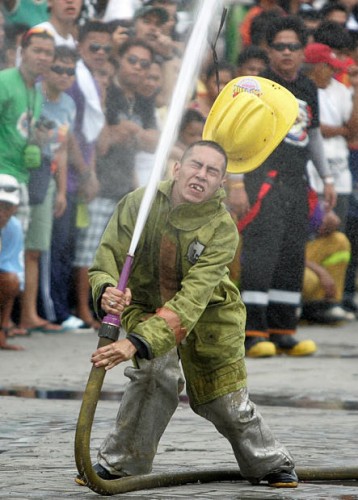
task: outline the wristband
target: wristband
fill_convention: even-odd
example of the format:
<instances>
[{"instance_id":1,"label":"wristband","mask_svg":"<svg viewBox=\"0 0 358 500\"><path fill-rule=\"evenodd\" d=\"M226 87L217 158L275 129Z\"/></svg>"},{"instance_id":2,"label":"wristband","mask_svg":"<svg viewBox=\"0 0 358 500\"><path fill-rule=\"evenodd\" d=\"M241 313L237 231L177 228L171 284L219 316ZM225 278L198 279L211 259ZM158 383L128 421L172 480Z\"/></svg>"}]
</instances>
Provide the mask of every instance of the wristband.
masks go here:
<instances>
[{"instance_id":1,"label":"wristband","mask_svg":"<svg viewBox=\"0 0 358 500\"><path fill-rule=\"evenodd\" d=\"M334 177L332 176L326 176L323 180L324 183L328 185L333 185L334 183Z\"/></svg>"}]
</instances>

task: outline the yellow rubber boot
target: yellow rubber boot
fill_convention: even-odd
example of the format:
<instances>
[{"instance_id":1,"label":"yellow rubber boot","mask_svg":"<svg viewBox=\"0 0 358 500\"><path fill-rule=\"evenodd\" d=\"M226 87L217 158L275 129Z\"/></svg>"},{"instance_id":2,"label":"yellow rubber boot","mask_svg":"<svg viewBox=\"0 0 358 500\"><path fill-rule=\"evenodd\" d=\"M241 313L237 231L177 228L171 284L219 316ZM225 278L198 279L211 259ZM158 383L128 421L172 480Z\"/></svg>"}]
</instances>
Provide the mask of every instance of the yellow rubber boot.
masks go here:
<instances>
[{"instance_id":1,"label":"yellow rubber boot","mask_svg":"<svg viewBox=\"0 0 358 500\"><path fill-rule=\"evenodd\" d=\"M293 335L287 334L271 334L270 339L275 345L276 347L277 354L285 354L291 356L308 356L314 354L317 350L317 346L315 342L309 339L300 341L296 340Z\"/></svg>"},{"instance_id":2,"label":"yellow rubber boot","mask_svg":"<svg viewBox=\"0 0 358 500\"><path fill-rule=\"evenodd\" d=\"M271 357L276 355L276 348L273 342L263 337L254 336L250 336L246 338L245 343L246 357L256 358Z\"/></svg>"}]
</instances>

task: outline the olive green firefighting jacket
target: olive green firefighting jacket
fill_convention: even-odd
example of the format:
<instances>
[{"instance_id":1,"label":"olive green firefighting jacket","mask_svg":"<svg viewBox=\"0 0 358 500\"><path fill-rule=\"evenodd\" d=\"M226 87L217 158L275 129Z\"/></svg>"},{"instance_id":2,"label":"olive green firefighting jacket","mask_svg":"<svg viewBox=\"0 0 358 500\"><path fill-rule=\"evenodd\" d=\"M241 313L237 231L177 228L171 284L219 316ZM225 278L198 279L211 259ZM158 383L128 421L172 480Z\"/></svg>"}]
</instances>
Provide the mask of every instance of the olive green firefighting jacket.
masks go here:
<instances>
[{"instance_id":1,"label":"olive green firefighting jacket","mask_svg":"<svg viewBox=\"0 0 358 500\"><path fill-rule=\"evenodd\" d=\"M198 204L186 203L173 208L170 201L172 181L163 181L160 185L148 218L137 247L128 284L132 294L132 302L122 315L122 325L128 333L134 333L149 346L152 357L161 356L176 346L176 338L172 329L165 319L155 314L157 310L164 307L174 312L179 318L186 337L178 346L187 385L188 393L195 404L201 404L238 389L246 385L246 373L244 361L244 333L246 314L238 290L229 278L227 265L233 260L238 242L238 232L222 201L226 193L221 188L211 200ZM116 286L129 248L144 189L138 189L121 200L104 233L90 272L90 281L97 310L101 316L98 305L105 284Z\"/></svg>"}]
</instances>

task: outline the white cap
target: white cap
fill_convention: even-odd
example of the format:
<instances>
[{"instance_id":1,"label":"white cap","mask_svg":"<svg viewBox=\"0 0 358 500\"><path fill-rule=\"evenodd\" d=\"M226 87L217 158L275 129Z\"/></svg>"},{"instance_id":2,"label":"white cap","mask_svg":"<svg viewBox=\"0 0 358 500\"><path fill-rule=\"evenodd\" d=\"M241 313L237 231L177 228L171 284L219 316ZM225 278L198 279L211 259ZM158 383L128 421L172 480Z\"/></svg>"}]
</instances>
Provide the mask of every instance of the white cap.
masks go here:
<instances>
[{"instance_id":1,"label":"white cap","mask_svg":"<svg viewBox=\"0 0 358 500\"><path fill-rule=\"evenodd\" d=\"M4 174L0 174L0 201L6 202L15 205L20 205L20 186L16 178L10 175Z\"/></svg>"}]
</instances>

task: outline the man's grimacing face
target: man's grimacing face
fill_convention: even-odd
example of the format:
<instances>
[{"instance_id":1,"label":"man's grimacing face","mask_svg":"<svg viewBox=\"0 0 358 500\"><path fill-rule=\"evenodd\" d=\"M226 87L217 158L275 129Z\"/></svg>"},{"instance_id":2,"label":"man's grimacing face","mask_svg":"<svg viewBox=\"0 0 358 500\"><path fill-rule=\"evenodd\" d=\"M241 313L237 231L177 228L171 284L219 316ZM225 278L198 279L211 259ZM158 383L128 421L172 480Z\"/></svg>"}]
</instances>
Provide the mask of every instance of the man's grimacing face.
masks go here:
<instances>
[{"instance_id":1,"label":"man's grimacing face","mask_svg":"<svg viewBox=\"0 0 358 500\"><path fill-rule=\"evenodd\" d=\"M225 169L225 159L221 153L209 146L203 146L195 145L183 162L177 162L174 167L173 175L175 180L172 193L172 198L174 206L184 203L200 203L209 200L224 183Z\"/></svg>"}]
</instances>

